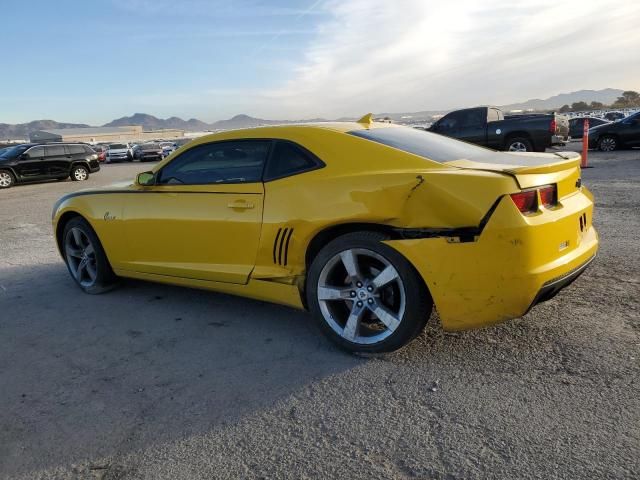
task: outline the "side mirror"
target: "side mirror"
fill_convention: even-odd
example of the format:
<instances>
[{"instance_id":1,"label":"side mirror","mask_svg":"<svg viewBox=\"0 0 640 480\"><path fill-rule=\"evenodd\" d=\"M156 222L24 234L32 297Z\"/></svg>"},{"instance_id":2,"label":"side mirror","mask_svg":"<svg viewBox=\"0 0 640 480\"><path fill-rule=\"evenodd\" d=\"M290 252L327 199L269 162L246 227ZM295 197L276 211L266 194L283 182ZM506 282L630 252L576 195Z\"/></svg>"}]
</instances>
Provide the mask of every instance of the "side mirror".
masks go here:
<instances>
[{"instance_id":1,"label":"side mirror","mask_svg":"<svg viewBox=\"0 0 640 480\"><path fill-rule=\"evenodd\" d=\"M19 156L19 159L24 160L28 159L30 158L29 154L25 153L24 153Z\"/></svg>"},{"instance_id":2,"label":"side mirror","mask_svg":"<svg viewBox=\"0 0 640 480\"><path fill-rule=\"evenodd\" d=\"M155 185L155 176L153 172L149 171L147 172L143 172L137 175L136 179L136 183L141 186L150 186Z\"/></svg>"}]
</instances>

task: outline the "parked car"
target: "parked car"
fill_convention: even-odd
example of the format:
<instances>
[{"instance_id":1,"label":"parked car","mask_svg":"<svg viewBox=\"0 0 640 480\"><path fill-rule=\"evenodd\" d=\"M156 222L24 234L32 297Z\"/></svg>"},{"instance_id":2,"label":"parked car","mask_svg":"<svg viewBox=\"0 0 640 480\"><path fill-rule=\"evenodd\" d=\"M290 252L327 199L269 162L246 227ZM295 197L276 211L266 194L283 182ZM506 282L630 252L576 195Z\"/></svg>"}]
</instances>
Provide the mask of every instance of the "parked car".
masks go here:
<instances>
[{"instance_id":1,"label":"parked car","mask_svg":"<svg viewBox=\"0 0 640 480\"><path fill-rule=\"evenodd\" d=\"M583 272L597 253L598 238L592 223L593 197L580 181L580 155L574 152L516 155L494 151L442 136L397 125L372 123L368 115L359 122L322 125L275 126L229 131L202 137L182 148L170 161L138 175L131 185L70 193L55 203L53 224L58 246L74 282L85 292L94 295L112 287L117 275L221 291L311 310L326 335L344 349L359 352L384 352L398 349L419 335L436 305L443 328L455 330L478 327L521 316L538 303L549 299Z\"/></svg>"},{"instance_id":2,"label":"parked car","mask_svg":"<svg viewBox=\"0 0 640 480\"><path fill-rule=\"evenodd\" d=\"M608 112L604 114L603 118L610 121L616 121L625 118L625 114L623 112L615 111L611 111L613 112Z\"/></svg>"},{"instance_id":3,"label":"parked car","mask_svg":"<svg viewBox=\"0 0 640 480\"><path fill-rule=\"evenodd\" d=\"M640 147L640 111L634 114L617 121L593 127L589 129L589 148L596 148L602 151L609 152L621 148Z\"/></svg>"},{"instance_id":4,"label":"parked car","mask_svg":"<svg viewBox=\"0 0 640 480\"><path fill-rule=\"evenodd\" d=\"M107 156L108 148L104 145L91 145L91 147L98 155L98 159L100 162L104 162L107 160Z\"/></svg>"},{"instance_id":5,"label":"parked car","mask_svg":"<svg viewBox=\"0 0 640 480\"><path fill-rule=\"evenodd\" d=\"M133 152L130 145L127 143L113 143L108 145L107 158L107 162L111 163L125 161L133 161Z\"/></svg>"},{"instance_id":6,"label":"parked car","mask_svg":"<svg viewBox=\"0 0 640 480\"><path fill-rule=\"evenodd\" d=\"M161 146L155 143L146 143L138 146L137 153L137 158L142 162L147 161L160 160L164 158L164 152Z\"/></svg>"},{"instance_id":7,"label":"parked car","mask_svg":"<svg viewBox=\"0 0 640 480\"><path fill-rule=\"evenodd\" d=\"M60 143L49 143L45 144L31 143L6 148L0 152L0 188L8 188L17 183L50 179L62 180L69 178L75 181L87 180L90 173L94 173L100 170L98 159L98 154L85 144Z\"/></svg>"},{"instance_id":8,"label":"parked car","mask_svg":"<svg viewBox=\"0 0 640 480\"><path fill-rule=\"evenodd\" d=\"M160 142L159 144L162 149L163 149L164 155L165 157L169 155L174 151L177 149L177 144L174 142Z\"/></svg>"},{"instance_id":9,"label":"parked car","mask_svg":"<svg viewBox=\"0 0 640 480\"><path fill-rule=\"evenodd\" d=\"M580 139L583 137L584 129L584 122L585 118L588 118L589 124L589 128L596 126L611 123L608 121L600 118L590 117L577 117L569 120L569 135L571 139Z\"/></svg>"},{"instance_id":10,"label":"parked car","mask_svg":"<svg viewBox=\"0 0 640 480\"><path fill-rule=\"evenodd\" d=\"M550 114L540 114L505 116L501 110L495 107L478 107L453 111L444 116L434 123L428 130L432 132L498 150L516 151L520 152L529 151L536 151L543 152L548 146L565 144L568 140L569 132L568 118L564 115Z\"/></svg>"}]
</instances>

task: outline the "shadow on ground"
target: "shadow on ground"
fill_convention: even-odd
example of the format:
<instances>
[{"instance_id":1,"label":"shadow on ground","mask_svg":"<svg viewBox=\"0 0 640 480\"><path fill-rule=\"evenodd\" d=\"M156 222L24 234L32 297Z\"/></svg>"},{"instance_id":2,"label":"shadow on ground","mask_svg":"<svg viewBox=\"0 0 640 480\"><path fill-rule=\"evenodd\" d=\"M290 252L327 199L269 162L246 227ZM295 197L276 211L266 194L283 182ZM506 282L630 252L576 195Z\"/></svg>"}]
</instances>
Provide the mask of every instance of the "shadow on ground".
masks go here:
<instances>
[{"instance_id":1,"label":"shadow on ground","mask_svg":"<svg viewBox=\"0 0 640 480\"><path fill-rule=\"evenodd\" d=\"M173 440L237 420L241 416L269 406L308 383L355 367L365 361L339 352L320 336L308 314L284 307L214 293L126 280L120 288L100 296L85 295L73 284L63 264L48 264L26 269L0 270L0 405L0 471L7 473L19 470L23 461L43 467L87 457L111 455L155 442Z\"/></svg>"}]
</instances>

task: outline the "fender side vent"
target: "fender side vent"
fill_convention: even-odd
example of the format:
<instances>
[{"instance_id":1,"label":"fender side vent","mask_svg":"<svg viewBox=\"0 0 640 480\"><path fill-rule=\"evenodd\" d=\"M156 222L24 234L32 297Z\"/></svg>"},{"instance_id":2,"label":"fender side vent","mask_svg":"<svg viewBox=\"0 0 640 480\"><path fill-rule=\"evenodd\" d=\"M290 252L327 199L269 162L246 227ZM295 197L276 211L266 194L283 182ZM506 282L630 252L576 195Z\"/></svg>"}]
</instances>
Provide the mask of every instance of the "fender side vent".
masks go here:
<instances>
[{"instance_id":1,"label":"fender side vent","mask_svg":"<svg viewBox=\"0 0 640 480\"><path fill-rule=\"evenodd\" d=\"M279 228L276 235L274 242L273 249L273 260L274 264L277 264L282 266L286 266L288 262L288 254L291 237L293 232L293 228L287 228Z\"/></svg>"}]
</instances>

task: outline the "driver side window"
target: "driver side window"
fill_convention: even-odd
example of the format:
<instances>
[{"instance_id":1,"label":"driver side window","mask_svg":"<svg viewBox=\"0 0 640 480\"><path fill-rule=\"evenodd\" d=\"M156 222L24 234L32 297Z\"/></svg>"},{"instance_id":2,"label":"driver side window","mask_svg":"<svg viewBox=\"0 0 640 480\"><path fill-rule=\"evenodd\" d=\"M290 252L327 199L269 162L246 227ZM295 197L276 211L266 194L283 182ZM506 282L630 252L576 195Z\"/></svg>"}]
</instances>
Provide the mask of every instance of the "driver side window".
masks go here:
<instances>
[{"instance_id":1,"label":"driver side window","mask_svg":"<svg viewBox=\"0 0 640 480\"><path fill-rule=\"evenodd\" d=\"M200 145L192 148L179 155L162 169L159 173L157 184L164 185L192 185L234 183L252 183L261 181L264 164L272 142L268 140L244 140L242 141L224 141Z\"/></svg>"}]
</instances>

